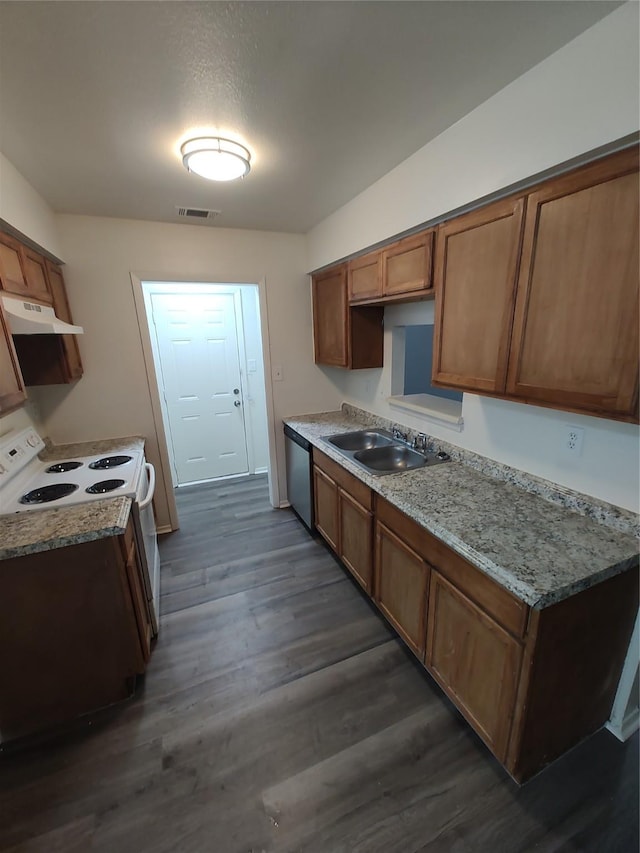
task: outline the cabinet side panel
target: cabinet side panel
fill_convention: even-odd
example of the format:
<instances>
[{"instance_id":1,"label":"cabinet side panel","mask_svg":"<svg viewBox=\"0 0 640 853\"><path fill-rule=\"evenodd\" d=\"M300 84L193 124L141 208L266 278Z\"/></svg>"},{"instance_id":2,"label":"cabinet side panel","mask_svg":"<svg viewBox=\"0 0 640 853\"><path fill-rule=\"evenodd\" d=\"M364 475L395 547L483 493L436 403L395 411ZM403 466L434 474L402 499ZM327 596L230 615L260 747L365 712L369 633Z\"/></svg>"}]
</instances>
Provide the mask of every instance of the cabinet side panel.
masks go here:
<instances>
[{"instance_id":1,"label":"cabinet side panel","mask_svg":"<svg viewBox=\"0 0 640 853\"><path fill-rule=\"evenodd\" d=\"M108 540L99 540L53 551L11 559L2 563L2 595L0 599L0 683L12 686L0 693L0 730L4 741L52 726L126 697L129 692L129 680L137 671L137 632L121 592L118 563Z\"/></svg>"},{"instance_id":2,"label":"cabinet side panel","mask_svg":"<svg viewBox=\"0 0 640 853\"><path fill-rule=\"evenodd\" d=\"M519 738L519 743L511 745L509 768L517 780L523 781L604 724L609 716L638 608L638 571L636 567L540 612L525 709L521 731L513 734Z\"/></svg>"}]
</instances>

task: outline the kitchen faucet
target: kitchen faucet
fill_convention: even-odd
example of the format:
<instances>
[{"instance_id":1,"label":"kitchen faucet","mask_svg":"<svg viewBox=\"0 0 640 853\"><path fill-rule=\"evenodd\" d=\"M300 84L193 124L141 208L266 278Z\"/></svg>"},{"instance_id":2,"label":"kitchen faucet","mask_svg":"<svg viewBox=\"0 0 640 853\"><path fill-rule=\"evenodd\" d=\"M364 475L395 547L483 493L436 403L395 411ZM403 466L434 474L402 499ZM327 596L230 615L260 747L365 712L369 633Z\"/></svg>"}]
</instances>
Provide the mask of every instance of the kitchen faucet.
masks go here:
<instances>
[{"instance_id":1,"label":"kitchen faucet","mask_svg":"<svg viewBox=\"0 0 640 853\"><path fill-rule=\"evenodd\" d=\"M412 443L412 448L417 451L423 454L427 452L427 436L423 433L419 433L414 436Z\"/></svg>"}]
</instances>

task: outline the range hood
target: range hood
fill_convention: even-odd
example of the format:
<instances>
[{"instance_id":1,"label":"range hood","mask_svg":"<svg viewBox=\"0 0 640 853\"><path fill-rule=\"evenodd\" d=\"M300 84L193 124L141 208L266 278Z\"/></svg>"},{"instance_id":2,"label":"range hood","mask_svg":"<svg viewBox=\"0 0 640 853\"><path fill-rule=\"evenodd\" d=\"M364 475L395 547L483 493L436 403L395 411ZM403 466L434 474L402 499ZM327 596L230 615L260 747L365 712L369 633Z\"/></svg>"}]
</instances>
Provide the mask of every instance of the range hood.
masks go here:
<instances>
[{"instance_id":1,"label":"range hood","mask_svg":"<svg viewBox=\"0 0 640 853\"><path fill-rule=\"evenodd\" d=\"M53 308L33 302L25 301L17 297L8 296L2 293L1 299L11 333L15 335L56 334L82 334L84 328L61 321L55 314Z\"/></svg>"}]
</instances>

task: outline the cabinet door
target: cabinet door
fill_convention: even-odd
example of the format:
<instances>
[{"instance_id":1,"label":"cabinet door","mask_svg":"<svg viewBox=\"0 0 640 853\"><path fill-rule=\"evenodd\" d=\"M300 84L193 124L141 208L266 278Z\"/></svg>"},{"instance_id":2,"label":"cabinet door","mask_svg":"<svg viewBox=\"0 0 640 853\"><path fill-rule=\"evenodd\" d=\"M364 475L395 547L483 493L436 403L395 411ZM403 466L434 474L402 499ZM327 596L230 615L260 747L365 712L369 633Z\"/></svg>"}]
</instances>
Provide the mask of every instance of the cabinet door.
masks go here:
<instances>
[{"instance_id":1,"label":"cabinet door","mask_svg":"<svg viewBox=\"0 0 640 853\"><path fill-rule=\"evenodd\" d=\"M8 327L2 305L0 301L0 414L5 413L22 405L26 399L23 381L14 346L12 337Z\"/></svg>"},{"instance_id":2,"label":"cabinet door","mask_svg":"<svg viewBox=\"0 0 640 853\"><path fill-rule=\"evenodd\" d=\"M403 239L383 250L382 257L382 265L383 295L388 296L410 293L417 291L428 291L432 289L432 263L433 229Z\"/></svg>"},{"instance_id":3,"label":"cabinet door","mask_svg":"<svg viewBox=\"0 0 640 853\"><path fill-rule=\"evenodd\" d=\"M422 660L424 659L427 600L429 577L429 567L419 555L381 523L376 523L375 600L382 611L415 654Z\"/></svg>"},{"instance_id":4,"label":"cabinet door","mask_svg":"<svg viewBox=\"0 0 640 853\"><path fill-rule=\"evenodd\" d=\"M343 562L356 579L367 592L371 593L372 582L372 514L342 489L339 489L339 530L340 556Z\"/></svg>"},{"instance_id":5,"label":"cabinet door","mask_svg":"<svg viewBox=\"0 0 640 853\"><path fill-rule=\"evenodd\" d=\"M52 297L49 287L45 258L36 252L22 245L21 249L24 271L27 284L28 294L29 298L50 304L52 301Z\"/></svg>"},{"instance_id":6,"label":"cabinet door","mask_svg":"<svg viewBox=\"0 0 640 853\"><path fill-rule=\"evenodd\" d=\"M639 232L638 151L634 148L551 181L528 197L523 248L507 387L508 394L564 407L617 415L633 415L637 401L639 326L638 299L639 264L638 237Z\"/></svg>"},{"instance_id":7,"label":"cabinet door","mask_svg":"<svg viewBox=\"0 0 640 853\"><path fill-rule=\"evenodd\" d=\"M349 313L347 297L346 264L314 277L312 284L315 363L343 367L348 367L350 358L349 343Z\"/></svg>"},{"instance_id":8,"label":"cabinet door","mask_svg":"<svg viewBox=\"0 0 640 853\"><path fill-rule=\"evenodd\" d=\"M20 251L20 244L15 239L4 233L0 233L0 287L7 292L24 297L28 296L28 286L23 267L23 263Z\"/></svg>"},{"instance_id":9,"label":"cabinet door","mask_svg":"<svg viewBox=\"0 0 640 853\"><path fill-rule=\"evenodd\" d=\"M522 198L509 198L440 225L436 240L435 265L436 302L432 380L436 385L497 393L504 392L520 250L524 202Z\"/></svg>"},{"instance_id":10,"label":"cabinet door","mask_svg":"<svg viewBox=\"0 0 640 853\"><path fill-rule=\"evenodd\" d=\"M339 534L338 515L338 488L335 482L325 474L316 466L314 466L314 484L315 518L316 528L335 552L339 552L338 538Z\"/></svg>"},{"instance_id":11,"label":"cabinet door","mask_svg":"<svg viewBox=\"0 0 640 853\"><path fill-rule=\"evenodd\" d=\"M59 267L47 260L47 272L56 315L63 321L73 324L73 321L67 298L66 289L62 273ZM64 369L69 382L79 379L83 374L83 369L76 335L64 335L61 336L64 361Z\"/></svg>"},{"instance_id":12,"label":"cabinet door","mask_svg":"<svg viewBox=\"0 0 640 853\"><path fill-rule=\"evenodd\" d=\"M499 759L504 762L513 716L522 652L518 643L480 609L436 572L432 570L430 594L427 649L425 662L431 673Z\"/></svg>"},{"instance_id":13,"label":"cabinet door","mask_svg":"<svg viewBox=\"0 0 640 853\"><path fill-rule=\"evenodd\" d=\"M348 267L348 284L349 300L354 301L362 299L373 299L382 295L382 253L376 251L350 261Z\"/></svg>"}]
</instances>

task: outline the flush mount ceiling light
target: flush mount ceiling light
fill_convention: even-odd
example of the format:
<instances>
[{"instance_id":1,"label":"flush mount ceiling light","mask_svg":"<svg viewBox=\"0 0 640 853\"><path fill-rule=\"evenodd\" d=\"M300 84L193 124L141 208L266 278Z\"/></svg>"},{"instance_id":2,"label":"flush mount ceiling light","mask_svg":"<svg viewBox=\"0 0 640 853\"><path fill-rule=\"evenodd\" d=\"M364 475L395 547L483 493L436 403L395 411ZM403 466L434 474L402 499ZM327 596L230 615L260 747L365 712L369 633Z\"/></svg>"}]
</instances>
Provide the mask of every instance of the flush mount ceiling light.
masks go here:
<instances>
[{"instance_id":1,"label":"flush mount ceiling light","mask_svg":"<svg viewBox=\"0 0 640 853\"><path fill-rule=\"evenodd\" d=\"M244 176L249 173L251 156L246 147L234 141L219 137L208 136L190 139L184 142L181 147L182 160L186 169L210 180L223 181L230 181Z\"/></svg>"}]
</instances>

